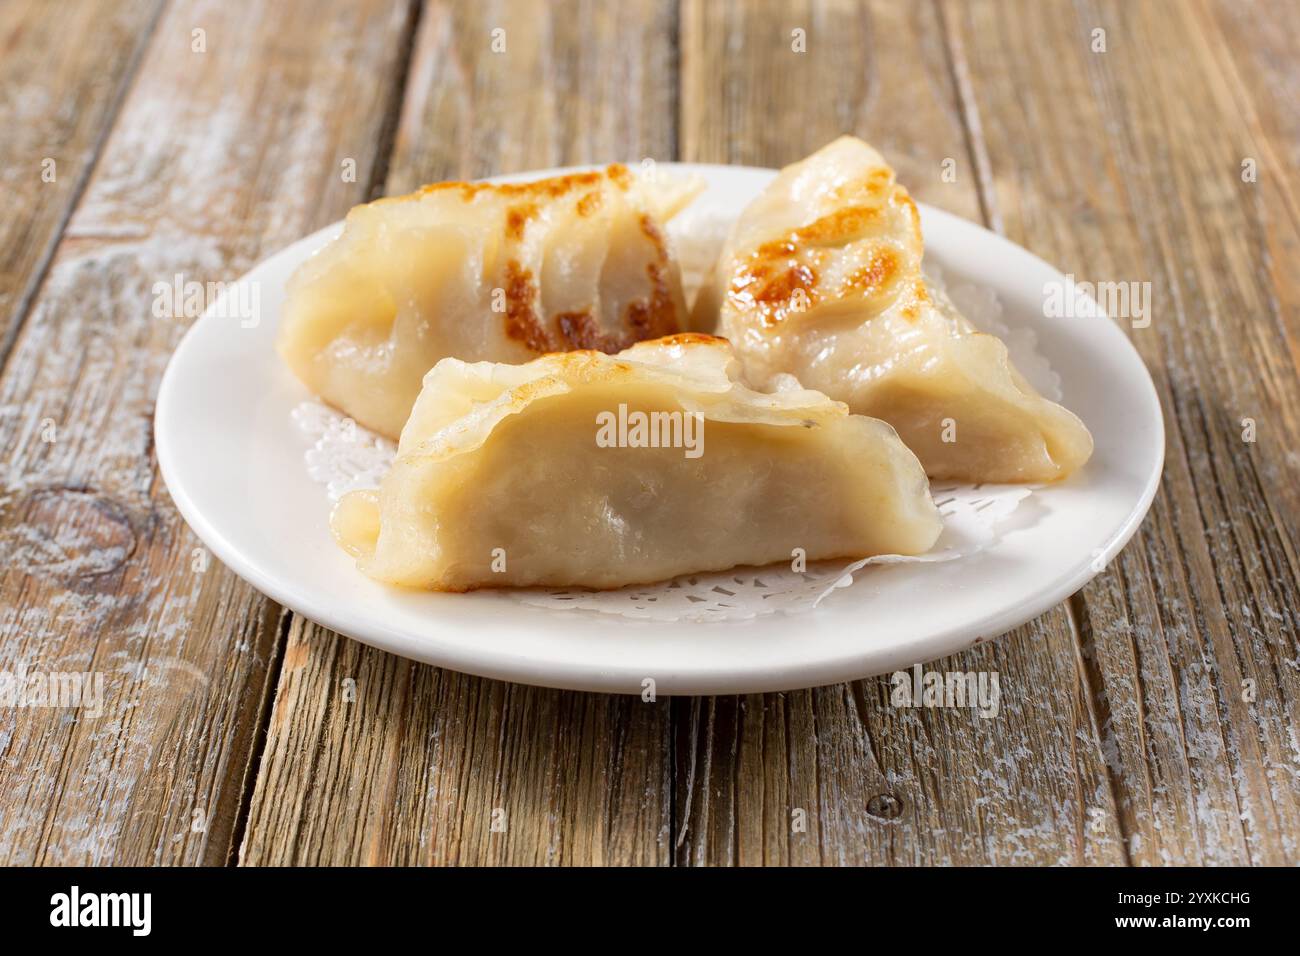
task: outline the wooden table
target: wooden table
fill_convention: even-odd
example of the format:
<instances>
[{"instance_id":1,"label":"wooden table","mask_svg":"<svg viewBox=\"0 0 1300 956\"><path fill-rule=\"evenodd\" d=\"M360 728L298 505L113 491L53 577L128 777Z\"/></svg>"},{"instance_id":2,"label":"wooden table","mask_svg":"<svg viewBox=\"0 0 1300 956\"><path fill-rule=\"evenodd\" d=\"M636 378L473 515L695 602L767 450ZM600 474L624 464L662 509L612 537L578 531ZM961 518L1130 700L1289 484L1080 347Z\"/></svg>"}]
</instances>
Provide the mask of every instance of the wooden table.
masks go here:
<instances>
[{"instance_id":1,"label":"wooden table","mask_svg":"<svg viewBox=\"0 0 1300 956\"><path fill-rule=\"evenodd\" d=\"M1047 2L533 2L336 0L307 3L7 0L0 8L0 422L5 467L0 512L0 671L97 671L106 675L105 714L0 707L0 862L12 864L571 863L656 864L1171 864L1300 862L1300 467L1300 280L1300 14L1293 3L1174 0ZM1169 439L1163 484L1140 534L1093 584L1034 622L935 668L999 671L1004 701L995 721L961 710L892 710L887 679L750 697L642 700L514 686L422 666L358 645L272 604L201 551L160 483L150 441L155 391L167 358L191 319L153 316L154 282L232 280L256 261L370 198L429 182L584 162L648 157L775 166L801 157L846 130L881 147L918 198L985 224L1082 279L1151 282L1154 320L1129 334L1156 379Z\"/></svg>"}]
</instances>

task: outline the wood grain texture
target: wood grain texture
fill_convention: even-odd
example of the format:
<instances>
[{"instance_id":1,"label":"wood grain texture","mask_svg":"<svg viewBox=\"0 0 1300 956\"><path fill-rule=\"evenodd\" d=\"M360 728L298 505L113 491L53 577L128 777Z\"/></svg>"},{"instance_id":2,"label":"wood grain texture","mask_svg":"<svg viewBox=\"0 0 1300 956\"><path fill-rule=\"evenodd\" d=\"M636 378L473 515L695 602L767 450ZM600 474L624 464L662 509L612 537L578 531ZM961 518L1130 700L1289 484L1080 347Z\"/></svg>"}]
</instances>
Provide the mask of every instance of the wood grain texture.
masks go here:
<instances>
[{"instance_id":1,"label":"wood grain texture","mask_svg":"<svg viewBox=\"0 0 1300 956\"><path fill-rule=\"evenodd\" d=\"M997 642L929 665L937 671L998 672L1003 697L1000 715L986 720L968 710L891 708L887 678L784 694L676 702L675 723L678 752L676 861L683 864L938 864L1121 863L1125 858L1096 723L1069 613L1061 607ZM682 14L684 160L780 165L802 157L843 132L856 133L884 150L916 197L978 220L981 167L968 148L960 94L953 81L939 17L933 6L884 3L732 4L686 3ZM793 50L794 30L804 30L806 53ZM945 159L954 161L955 181L942 177ZM794 830L798 810L807 830Z\"/></svg>"},{"instance_id":2,"label":"wood grain texture","mask_svg":"<svg viewBox=\"0 0 1300 956\"><path fill-rule=\"evenodd\" d=\"M931 5L846 0L782 2L711 3L706 0L685 0L681 9L682 160L777 166L799 160L840 133L856 133L883 151L916 197L972 219L980 217L977 171L969 166L962 112L952 84L940 20ZM956 163L957 178L947 182L941 175L945 159Z\"/></svg>"},{"instance_id":3,"label":"wood grain texture","mask_svg":"<svg viewBox=\"0 0 1300 956\"><path fill-rule=\"evenodd\" d=\"M0 507L0 669L17 673L96 672L105 679L103 714L49 708L0 710L0 863L225 863L235 840L244 777L250 772L272 660L279 642L279 610L208 557L171 506L152 457L152 405L159 377L189 318L153 316L153 285L179 274L198 281L233 280L259 257L343 213L365 188L340 176L341 158L355 157L366 181L407 18L405 5L347 2L265 6L250 2L176 2L161 17L127 98L0 380L0 415L5 481Z\"/></svg>"},{"instance_id":4,"label":"wood grain texture","mask_svg":"<svg viewBox=\"0 0 1300 956\"><path fill-rule=\"evenodd\" d=\"M569 164L675 158L677 123L676 5L672 0L639 0L614 4L590 0L491 0L475 3L460 1L427 3L414 56L385 192L394 195L440 179L480 177ZM499 53L492 49L496 41L505 46Z\"/></svg>"},{"instance_id":5,"label":"wood grain texture","mask_svg":"<svg viewBox=\"0 0 1300 956\"><path fill-rule=\"evenodd\" d=\"M55 16L53 6L44 0L13 0L0 6L0 161L0 360L5 358L48 263L50 255L116 114L118 101L134 73L138 55L150 35L161 0L91 0L68 7Z\"/></svg>"},{"instance_id":6,"label":"wood grain texture","mask_svg":"<svg viewBox=\"0 0 1300 956\"><path fill-rule=\"evenodd\" d=\"M980 114L983 135L977 144L993 174L989 198L1009 236L1085 280L1151 282L1153 317L1150 327L1129 331L1155 379L1166 416L1167 456L1162 489L1139 537L1075 601L1129 856L1134 863L1296 863L1300 802L1300 762L1295 743L1300 691L1296 635L1300 593L1297 559L1296 449L1300 440L1296 357L1294 168L1280 158L1295 150L1294 128L1277 119L1261 121L1241 71L1258 79L1268 59L1239 68L1222 24L1204 4L1166 3L980 4L946 6L957 70L968 78L971 110ZM1243 160L1258 159L1258 182L1243 181ZM1256 422L1258 439L1243 441L1244 418ZM1097 29L1105 31L1106 51L1093 52ZM1274 50L1293 40L1273 35Z\"/></svg>"},{"instance_id":7,"label":"wood grain texture","mask_svg":"<svg viewBox=\"0 0 1300 956\"><path fill-rule=\"evenodd\" d=\"M664 864L669 854L671 756L668 701L554 691L475 678L409 662L359 645L308 622L293 622L241 855L243 864L352 863L417 864ZM420 24L385 193L406 191L424 182L619 158L672 157L676 124L672 3L430 3ZM503 29L504 51L493 52L493 30Z\"/></svg>"},{"instance_id":8,"label":"wood grain texture","mask_svg":"<svg viewBox=\"0 0 1300 956\"><path fill-rule=\"evenodd\" d=\"M1 383L0 672L100 672L106 681L103 717L65 709L0 709L0 863L1191 864L1300 862L1300 414L1300 212L1295 171L1300 162L1300 18L1285 0L890 1L640 0L630 3L442 0L288 3L171 1L79 2L53 17L42 2L11 0L0 7L0 326L7 352ZM445 672L377 652L281 611L208 558L173 509L151 459L152 401L164 363L190 319L152 317L153 282L233 279L261 256L342 215L353 202L429 182L588 161L669 159L778 165L801 157L843 131L859 134L883 150L917 198L987 224L1083 280L1150 282L1154 321L1129 333L1156 379L1169 433L1164 484L1142 532L1085 591L1023 628L926 668L999 674L1000 714L890 707L888 678L780 694L656 701L544 690ZM39 180L46 155L58 161L55 183Z\"/></svg>"}]
</instances>

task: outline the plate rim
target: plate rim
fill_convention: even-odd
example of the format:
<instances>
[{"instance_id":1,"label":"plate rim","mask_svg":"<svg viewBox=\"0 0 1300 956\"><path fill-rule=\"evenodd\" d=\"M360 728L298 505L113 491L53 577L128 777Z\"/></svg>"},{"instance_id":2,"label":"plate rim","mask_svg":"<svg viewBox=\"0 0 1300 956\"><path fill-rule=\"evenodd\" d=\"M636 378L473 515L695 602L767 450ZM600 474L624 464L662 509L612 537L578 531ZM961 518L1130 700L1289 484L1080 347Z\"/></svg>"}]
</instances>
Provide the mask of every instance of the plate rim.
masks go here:
<instances>
[{"instance_id":1,"label":"plate rim","mask_svg":"<svg viewBox=\"0 0 1300 956\"><path fill-rule=\"evenodd\" d=\"M407 632L378 619L353 621L337 607L328 607L264 570L237 547L196 504L178 473L177 452L167 435L182 356L214 309L211 303L183 334L169 359L157 389L153 433L160 474L181 516L200 539L232 572L276 603L344 636L398 656L481 677L554 688L611 693L641 693L641 675L603 670L580 660L563 662ZM1024 601L1008 603L974 622L945 627L889 651L865 646L851 654L794 662L774 674L770 663L749 671L741 654L734 669L720 675L714 667L686 668L671 675L654 674L664 693L687 695L704 694L759 693L827 685L864 678L954 654L1003 635L1060 604L1102 572L1086 562L1038 589ZM1156 413L1152 416L1156 453L1140 494L1111 540L1102 569L1129 543L1148 514L1160 485L1167 451L1163 409L1151 373L1133 343L1108 315L1104 322L1142 372L1140 384ZM918 201L923 217L981 230L984 237L1060 277L1061 271L1032 252L982 225ZM236 281L301 247L316 244L343 225L340 219L264 256ZM662 161L656 165L685 172L710 170L718 175L745 173L773 176L779 171L762 167ZM608 164L586 164L498 175L483 181L506 182L601 168ZM617 620L618 627L664 627L661 622ZM701 623L707 628L744 627L750 621ZM537 609L537 613L575 614Z\"/></svg>"}]
</instances>

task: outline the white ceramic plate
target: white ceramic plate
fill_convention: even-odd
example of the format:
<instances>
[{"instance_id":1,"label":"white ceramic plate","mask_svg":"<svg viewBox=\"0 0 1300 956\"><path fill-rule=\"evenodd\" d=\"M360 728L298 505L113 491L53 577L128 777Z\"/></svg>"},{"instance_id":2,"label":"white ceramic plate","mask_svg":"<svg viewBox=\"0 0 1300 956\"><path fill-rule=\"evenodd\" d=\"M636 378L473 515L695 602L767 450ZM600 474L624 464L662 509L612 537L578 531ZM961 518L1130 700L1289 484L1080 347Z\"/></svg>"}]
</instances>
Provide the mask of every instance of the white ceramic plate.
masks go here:
<instances>
[{"instance_id":1,"label":"white ceramic plate","mask_svg":"<svg viewBox=\"0 0 1300 956\"><path fill-rule=\"evenodd\" d=\"M244 278L260 291L260 320L251 327L213 306L189 329L160 383L155 426L161 473L183 517L218 558L269 597L336 631L393 653L474 674L554 687L640 693L646 677L664 694L757 692L819 685L883 673L955 652L1029 621L1075 592L1128 541L1146 513L1158 483L1164 452L1163 422L1151 378L1123 332L1107 318L1044 318L1044 284L1063 280L1057 270L1003 238L942 211L920 207L928 257L938 261L948 283L972 281L995 290L1008 326L1033 325L1041 351L1060 375L1064 404L1084 419L1096 441L1095 455L1082 472L1029 498L1033 519L983 553L946 563L872 567L809 613L768 615L744 622L662 623L528 607L504 593L431 594L393 590L362 576L329 536L327 496L303 468L304 443L289 415L309 394L283 364L273 348L287 279L297 265L339 232L337 223L275 254ZM703 176L710 186L698 203L739 211L775 173L744 167L662 164L664 169Z\"/></svg>"}]
</instances>

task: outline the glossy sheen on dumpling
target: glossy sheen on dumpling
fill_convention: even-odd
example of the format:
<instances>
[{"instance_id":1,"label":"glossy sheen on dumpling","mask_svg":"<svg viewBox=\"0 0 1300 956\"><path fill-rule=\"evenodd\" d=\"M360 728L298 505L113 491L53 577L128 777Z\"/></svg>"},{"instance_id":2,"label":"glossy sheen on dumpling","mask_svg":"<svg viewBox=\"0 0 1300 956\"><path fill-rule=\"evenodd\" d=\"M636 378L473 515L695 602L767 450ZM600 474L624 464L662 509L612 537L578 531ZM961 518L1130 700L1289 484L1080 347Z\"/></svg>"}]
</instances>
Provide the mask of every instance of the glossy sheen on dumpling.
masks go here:
<instances>
[{"instance_id":1,"label":"glossy sheen on dumpling","mask_svg":"<svg viewBox=\"0 0 1300 956\"><path fill-rule=\"evenodd\" d=\"M442 360L429 375L402 436L395 464L378 491L352 492L340 501L331 520L335 536L370 577L403 586L452 591L503 585L584 586L603 589L737 566L790 562L797 547L811 560L927 551L942 528L921 466L888 426L805 389L757 393L735 380L739 370L728 342L713 337L685 334L634 346L614 357L589 350L550 355L521 366ZM598 443L603 416L617 416L622 405L631 424L638 413L699 414L702 439L651 447L622 446Z\"/></svg>"},{"instance_id":2,"label":"glossy sheen on dumpling","mask_svg":"<svg viewBox=\"0 0 1300 956\"><path fill-rule=\"evenodd\" d=\"M439 183L412 194L355 207L348 215L342 235L305 263L291 279L279 349L291 368L309 388L365 426L394 438L399 434L426 374L441 358L519 363L548 352L590 348L612 353L642 339L664 336L685 327L679 269L670 254L662 224L698 193L699 183L634 174L619 164L604 169L518 184Z\"/></svg>"},{"instance_id":3,"label":"glossy sheen on dumpling","mask_svg":"<svg viewBox=\"0 0 1300 956\"><path fill-rule=\"evenodd\" d=\"M986 482L1046 481L1062 478L1083 465L1092 453L1092 438L1077 416L1041 396L1010 363L1005 345L996 337L980 333L942 297L927 288L921 273L923 247L918 209L879 153L857 138L842 137L801 162L789 166L743 211L720 255L713 284L697 301L695 327L711 329L732 340L750 378L760 383L777 373L792 373L804 385L847 403L854 412L891 423L933 478Z\"/></svg>"}]
</instances>

